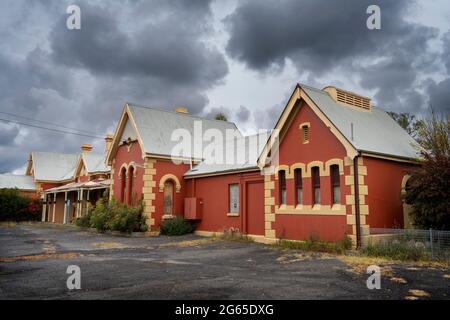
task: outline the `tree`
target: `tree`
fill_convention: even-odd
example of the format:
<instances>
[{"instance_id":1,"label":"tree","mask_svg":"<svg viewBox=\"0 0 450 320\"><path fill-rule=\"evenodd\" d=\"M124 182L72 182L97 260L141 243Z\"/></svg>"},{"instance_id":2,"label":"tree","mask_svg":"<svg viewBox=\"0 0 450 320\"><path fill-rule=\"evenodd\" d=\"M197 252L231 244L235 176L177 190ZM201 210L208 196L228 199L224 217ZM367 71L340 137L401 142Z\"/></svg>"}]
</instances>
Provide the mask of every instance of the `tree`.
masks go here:
<instances>
[{"instance_id":1,"label":"tree","mask_svg":"<svg viewBox=\"0 0 450 320\"><path fill-rule=\"evenodd\" d=\"M421 127L424 124L422 120L417 119L415 115L412 115L408 113L387 112L396 122L414 138L416 138Z\"/></svg>"},{"instance_id":2,"label":"tree","mask_svg":"<svg viewBox=\"0 0 450 320\"><path fill-rule=\"evenodd\" d=\"M430 116L423 123L418 131L417 140L421 147L421 154L423 159L419 168L411 171L411 177L407 185L405 201L413 206L413 210L412 215L415 225L422 228L432 228L437 229L450 230L450 118L448 114L444 116L436 116L432 110Z\"/></svg>"},{"instance_id":3,"label":"tree","mask_svg":"<svg viewBox=\"0 0 450 320\"><path fill-rule=\"evenodd\" d=\"M228 121L227 118L224 113L221 112L217 114L216 113L215 120Z\"/></svg>"}]
</instances>

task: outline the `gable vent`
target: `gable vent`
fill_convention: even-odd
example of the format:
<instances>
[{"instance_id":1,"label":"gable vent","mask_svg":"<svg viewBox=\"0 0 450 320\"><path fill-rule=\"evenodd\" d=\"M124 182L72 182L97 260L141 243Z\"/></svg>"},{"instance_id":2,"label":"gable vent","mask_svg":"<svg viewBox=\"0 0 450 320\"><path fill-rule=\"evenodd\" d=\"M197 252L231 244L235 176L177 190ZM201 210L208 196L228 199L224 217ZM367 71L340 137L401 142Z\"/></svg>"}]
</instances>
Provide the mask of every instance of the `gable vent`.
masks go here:
<instances>
[{"instance_id":1,"label":"gable vent","mask_svg":"<svg viewBox=\"0 0 450 320\"><path fill-rule=\"evenodd\" d=\"M349 106L360 108L364 110L371 111L371 99L363 96L358 95L354 93L337 88L333 87L327 87L322 90L329 93L332 98L337 102L344 105Z\"/></svg>"}]
</instances>

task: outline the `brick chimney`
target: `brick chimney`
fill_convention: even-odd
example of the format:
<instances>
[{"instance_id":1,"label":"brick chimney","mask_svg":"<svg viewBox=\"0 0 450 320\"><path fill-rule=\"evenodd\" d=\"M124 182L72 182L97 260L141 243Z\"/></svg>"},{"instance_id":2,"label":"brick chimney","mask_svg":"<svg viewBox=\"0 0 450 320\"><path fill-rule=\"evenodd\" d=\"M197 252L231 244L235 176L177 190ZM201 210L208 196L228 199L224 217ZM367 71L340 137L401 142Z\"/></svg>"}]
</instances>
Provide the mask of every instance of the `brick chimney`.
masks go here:
<instances>
[{"instance_id":1,"label":"brick chimney","mask_svg":"<svg viewBox=\"0 0 450 320\"><path fill-rule=\"evenodd\" d=\"M176 107L175 110L177 113L188 114L189 114L189 112L187 108L183 107Z\"/></svg>"},{"instance_id":2,"label":"brick chimney","mask_svg":"<svg viewBox=\"0 0 450 320\"><path fill-rule=\"evenodd\" d=\"M113 135L111 134L107 134L105 138L105 153L106 155L109 151L111 147L113 139Z\"/></svg>"},{"instance_id":3,"label":"brick chimney","mask_svg":"<svg viewBox=\"0 0 450 320\"><path fill-rule=\"evenodd\" d=\"M81 147L82 153L87 154L91 152L93 148L91 144L83 144Z\"/></svg>"}]
</instances>

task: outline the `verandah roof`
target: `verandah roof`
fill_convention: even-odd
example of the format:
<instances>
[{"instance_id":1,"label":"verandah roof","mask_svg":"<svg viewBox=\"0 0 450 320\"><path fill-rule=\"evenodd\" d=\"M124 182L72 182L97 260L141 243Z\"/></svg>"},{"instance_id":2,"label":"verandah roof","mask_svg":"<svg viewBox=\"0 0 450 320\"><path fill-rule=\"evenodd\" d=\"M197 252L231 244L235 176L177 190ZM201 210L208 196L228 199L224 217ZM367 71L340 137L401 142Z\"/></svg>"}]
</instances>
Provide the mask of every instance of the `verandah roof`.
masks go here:
<instances>
[{"instance_id":1,"label":"verandah roof","mask_svg":"<svg viewBox=\"0 0 450 320\"><path fill-rule=\"evenodd\" d=\"M81 189L88 190L105 188L109 188L111 184L111 179L97 179L99 180L95 180L86 182L74 182L70 183L60 186L45 190L44 194L45 193L55 193L69 191L75 191Z\"/></svg>"}]
</instances>

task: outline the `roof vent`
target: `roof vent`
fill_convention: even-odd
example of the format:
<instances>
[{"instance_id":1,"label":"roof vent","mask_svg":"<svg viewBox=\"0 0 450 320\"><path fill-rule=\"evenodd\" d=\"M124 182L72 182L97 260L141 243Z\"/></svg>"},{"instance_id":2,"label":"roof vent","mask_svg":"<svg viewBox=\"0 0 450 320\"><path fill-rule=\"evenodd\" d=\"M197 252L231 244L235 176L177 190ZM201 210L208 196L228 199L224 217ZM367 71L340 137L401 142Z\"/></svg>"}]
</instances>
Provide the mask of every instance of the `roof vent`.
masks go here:
<instances>
[{"instance_id":1,"label":"roof vent","mask_svg":"<svg viewBox=\"0 0 450 320\"><path fill-rule=\"evenodd\" d=\"M175 110L177 113L187 114L189 113L187 108L183 107L176 107Z\"/></svg>"},{"instance_id":2,"label":"roof vent","mask_svg":"<svg viewBox=\"0 0 450 320\"><path fill-rule=\"evenodd\" d=\"M367 111L371 111L371 99L354 93L337 88L330 86L327 87L322 90L329 93L332 98L337 102L343 105L360 108Z\"/></svg>"}]
</instances>

